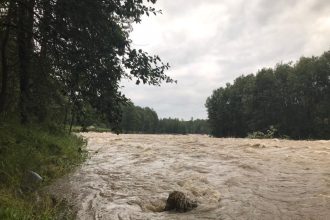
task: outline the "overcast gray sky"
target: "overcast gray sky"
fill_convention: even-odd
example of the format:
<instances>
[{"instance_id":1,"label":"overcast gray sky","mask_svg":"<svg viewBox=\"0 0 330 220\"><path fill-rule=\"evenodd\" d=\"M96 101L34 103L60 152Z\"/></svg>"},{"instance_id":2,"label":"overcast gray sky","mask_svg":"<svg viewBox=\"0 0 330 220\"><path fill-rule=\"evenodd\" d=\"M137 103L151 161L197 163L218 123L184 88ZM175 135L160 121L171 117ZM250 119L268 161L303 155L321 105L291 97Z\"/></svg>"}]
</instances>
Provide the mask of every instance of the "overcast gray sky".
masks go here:
<instances>
[{"instance_id":1,"label":"overcast gray sky","mask_svg":"<svg viewBox=\"0 0 330 220\"><path fill-rule=\"evenodd\" d=\"M161 118L166 117L173 117L186 119L195 118L208 118L204 105L207 97L211 95L213 90L223 86L228 82L232 82L238 75L253 73L263 67L274 67L276 63L283 62L296 61L301 56L317 56L330 49L330 0L200 0L158 0L156 7L162 10L164 14L145 18L141 24L135 25L131 37L134 47L142 49L152 54L158 54L165 61L170 63L171 69L166 73L179 82L175 84L164 84L160 87L154 87L141 85L137 86L132 82L123 81L123 93L136 104L143 107L147 106L153 108Z\"/></svg>"}]
</instances>

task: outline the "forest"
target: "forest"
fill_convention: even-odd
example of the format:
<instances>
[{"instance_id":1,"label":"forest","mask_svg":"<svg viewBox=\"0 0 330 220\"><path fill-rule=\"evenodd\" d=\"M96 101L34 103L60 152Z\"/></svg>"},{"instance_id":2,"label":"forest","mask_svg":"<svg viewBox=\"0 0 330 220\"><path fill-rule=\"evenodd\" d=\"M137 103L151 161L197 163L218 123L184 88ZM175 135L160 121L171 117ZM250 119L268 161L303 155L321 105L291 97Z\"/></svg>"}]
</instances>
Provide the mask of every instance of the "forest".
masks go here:
<instances>
[{"instance_id":1,"label":"forest","mask_svg":"<svg viewBox=\"0 0 330 220\"><path fill-rule=\"evenodd\" d=\"M294 63L279 63L273 68L264 68L260 70L255 74L243 75L235 79L233 84L227 83L225 87L221 87L213 92L213 93L207 100L205 105L207 109L212 136L221 137L245 137L256 132L263 134L271 132L273 137L284 137L296 139L330 139L330 50L318 57L303 57L298 61Z\"/></svg>"},{"instance_id":2,"label":"forest","mask_svg":"<svg viewBox=\"0 0 330 220\"><path fill-rule=\"evenodd\" d=\"M121 124L121 128L124 133L136 133L159 134L209 134L209 128L207 120L198 119L194 120L193 118L188 121L180 120L176 118L165 118L159 119L157 113L152 109L148 107L142 108L133 104L129 104L122 107L123 113Z\"/></svg>"}]
</instances>

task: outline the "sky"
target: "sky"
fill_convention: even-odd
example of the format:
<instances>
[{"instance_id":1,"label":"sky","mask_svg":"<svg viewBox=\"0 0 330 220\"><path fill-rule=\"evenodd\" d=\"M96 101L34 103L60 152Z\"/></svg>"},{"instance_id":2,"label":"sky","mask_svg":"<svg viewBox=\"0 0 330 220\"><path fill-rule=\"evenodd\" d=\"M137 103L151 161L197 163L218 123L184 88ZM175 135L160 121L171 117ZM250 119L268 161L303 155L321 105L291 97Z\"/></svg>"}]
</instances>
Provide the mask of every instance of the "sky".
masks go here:
<instances>
[{"instance_id":1,"label":"sky","mask_svg":"<svg viewBox=\"0 0 330 220\"><path fill-rule=\"evenodd\" d=\"M213 90L232 82L238 76L253 73L264 67L274 67L277 63L295 61L302 56L318 56L330 49L330 0L324 0L220 0L158 0L155 7L162 10L162 14L156 16L144 17L141 23L133 26L134 30L131 34L132 46L150 53L159 55L164 62L169 62L171 67L166 74L178 81L177 84L163 84L159 86L135 85L134 81L123 80L121 91L137 105L144 107L148 106L154 109L160 118L168 117L188 120L192 117L206 119L207 113L205 106L206 99L212 94Z\"/></svg>"}]
</instances>

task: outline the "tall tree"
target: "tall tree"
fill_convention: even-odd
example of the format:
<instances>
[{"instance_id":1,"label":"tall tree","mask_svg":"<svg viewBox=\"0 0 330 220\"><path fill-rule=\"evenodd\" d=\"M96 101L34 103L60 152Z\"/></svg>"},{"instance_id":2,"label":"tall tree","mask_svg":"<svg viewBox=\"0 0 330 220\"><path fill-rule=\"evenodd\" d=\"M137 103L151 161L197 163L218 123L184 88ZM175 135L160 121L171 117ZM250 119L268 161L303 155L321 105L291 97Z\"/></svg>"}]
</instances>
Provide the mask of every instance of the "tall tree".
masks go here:
<instances>
[{"instance_id":1,"label":"tall tree","mask_svg":"<svg viewBox=\"0 0 330 220\"><path fill-rule=\"evenodd\" d=\"M0 102L0 113L2 113L5 109L5 108L7 101L8 76L9 72L7 50L8 52L8 46L10 39L10 32L12 28L11 25L15 16L15 9L16 11L15 4L12 2L3 2L4 6L1 8L5 8L8 10L5 10L1 11L0 19L1 29L1 45L0 43L1 49L0 48L1 56L1 81Z\"/></svg>"},{"instance_id":2,"label":"tall tree","mask_svg":"<svg viewBox=\"0 0 330 220\"><path fill-rule=\"evenodd\" d=\"M18 53L19 61L19 65L20 87L20 98L19 103L21 119L21 123L27 123L28 119L29 105L30 105L29 100L31 98L30 91L30 80L32 72L31 68L31 64L32 60L34 47L33 36L34 14L35 0L18 0L17 37Z\"/></svg>"},{"instance_id":3,"label":"tall tree","mask_svg":"<svg viewBox=\"0 0 330 220\"><path fill-rule=\"evenodd\" d=\"M303 138L330 138L330 126L329 121L330 115L330 107L329 102L330 98L330 68L329 64L330 60L329 52L325 52L322 56L307 58L303 57L295 63L279 64L273 69L269 68L265 68L259 71L254 75L243 76L239 77L234 81L233 85L229 84L214 91L212 95L206 100L206 106L208 113L211 132L214 136L220 137L233 136L243 137L250 133L258 131L266 133L271 131L272 135L285 136L289 136L296 139Z\"/></svg>"},{"instance_id":4,"label":"tall tree","mask_svg":"<svg viewBox=\"0 0 330 220\"><path fill-rule=\"evenodd\" d=\"M119 1L115 0L58 0L54 1L40 0L6 0L1 9L5 16L10 17L9 5L15 5L17 9L17 20L9 24L5 22L1 23L1 32L11 28L15 30L15 35L11 38L17 40L17 48L19 88L19 97L17 109L20 113L21 121L25 123L36 118L42 122L52 110L59 111L69 107L79 115L83 109L81 106L87 103L94 109L111 121L114 127L118 127L121 114L119 104L128 101L119 90L119 81L124 78L135 79L137 84L142 83L154 85L159 85L162 81L173 82L171 78L165 75L165 70L169 68L168 64L162 62L158 56L152 56L141 50L133 48L129 37L132 24L140 22L143 15L157 14L159 12L151 6L157 2L153 0L142 1L130 0ZM60 106L56 108L50 108L52 104Z\"/></svg>"}]
</instances>

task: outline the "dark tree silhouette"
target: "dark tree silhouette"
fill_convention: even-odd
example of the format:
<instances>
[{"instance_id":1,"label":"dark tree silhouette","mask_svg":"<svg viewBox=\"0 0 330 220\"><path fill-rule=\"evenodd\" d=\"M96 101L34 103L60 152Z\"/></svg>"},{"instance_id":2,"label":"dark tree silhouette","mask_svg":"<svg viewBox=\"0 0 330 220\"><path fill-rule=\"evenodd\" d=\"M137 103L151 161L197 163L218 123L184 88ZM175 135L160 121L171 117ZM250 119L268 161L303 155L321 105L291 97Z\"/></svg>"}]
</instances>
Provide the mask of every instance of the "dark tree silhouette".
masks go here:
<instances>
[{"instance_id":1,"label":"dark tree silhouette","mask_svg":"<svg viewBox=\"0 0 330 220\"><path fill-rule=\"evenodd\" d=\"M217 137L244 137L253 132L259 131L265 133L270 130L276 131L273 135L282 136L288 136L295 139L310 138L330 138L330 65L330 50L319 57L304 58L303 56L297 63L279 64L274 69L266 68L258 71L255 75L240 76L236 79L233 84L227 84L225 88L220 88L214 91L212 95L207 99L206 104L212 134Z\"/></svg>"},{"instance_id":2,"label":"dark tree silhouette","mask_svg":"<svg viewBox=\"0 0 330 220\"><path fill-rule=\"evenodd\" d=\"M139 1L131 0L120 1L112 0L86 0L82 1L74 0L6 0L1 2L0 9L1 58L1 79L0 110L2 114L18 114L22 123L51 120L64 121L64 112L72 112L71 115L83 115L84 106L89 106L102 115L111 123L114 128L118 128L121 116L120 105L128 100L119 92L119 83L122 78L135 79L137 83L157 85L164 81L169 83L174 81L163 73L169 68L168 64L162 62L158 56L152 56L143 51L132 48L129 36L132 23L140 23L142 15L158 14L157 10L151 6L156 0ZM10 100L6 99L9 93ZM9 82L13 84L9 87Z\"/></svg>"}]
</instances>

